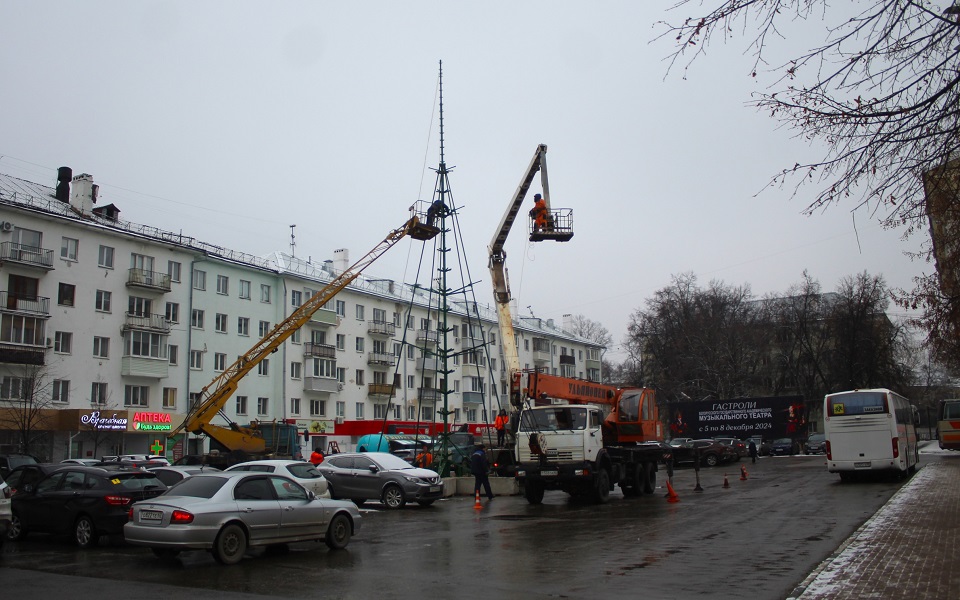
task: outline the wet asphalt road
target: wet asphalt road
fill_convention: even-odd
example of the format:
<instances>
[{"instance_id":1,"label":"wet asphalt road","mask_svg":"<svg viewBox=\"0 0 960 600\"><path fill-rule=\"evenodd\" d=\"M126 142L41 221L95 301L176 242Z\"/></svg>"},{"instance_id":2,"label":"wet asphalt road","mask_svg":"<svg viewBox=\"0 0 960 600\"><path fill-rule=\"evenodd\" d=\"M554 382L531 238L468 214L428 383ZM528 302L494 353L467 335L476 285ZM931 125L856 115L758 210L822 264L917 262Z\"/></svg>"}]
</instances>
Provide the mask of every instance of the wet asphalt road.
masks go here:
<instances>
[{"instance_id":1,"label":"wet asphalt road","mask_svg":"<svg viewBox=\"0 0 960 600\"><path fill-rule=\"evenodd\" d=\"M898 489L900 481L844 484L826 472L823 457L769 457L700 471L701 493L694 492L696 472L690 468L676 471L673 483L681 502L668 504L662 487L652 496L624 499L617 490L608 504L600 506L573 501L560 492L547 492L543 505L530 506L522 496L500 497L476 510L472 498L456 497L428 507L411 506L390 512L373 503L363 509L363 528L345 551L329 551L324 544L295 544L287 553L267 554L258 549L236 567L222 567L206 552L184 552L178 559L160 561L149 550L112 543L88 551L78 550L67 541L37 534L20 543L8 542L0 553L0 589L14 597L60 597L68 587L71 599L138 596L208 598L236 598L248 594L293 598L586 598L721 598L782 599ZM748 469L748 481L740 481L740 463ZM664 486L665 471L660 470L657 486ZM722 488L724 471L731 487Z\"/></svg>"}]
</instances>

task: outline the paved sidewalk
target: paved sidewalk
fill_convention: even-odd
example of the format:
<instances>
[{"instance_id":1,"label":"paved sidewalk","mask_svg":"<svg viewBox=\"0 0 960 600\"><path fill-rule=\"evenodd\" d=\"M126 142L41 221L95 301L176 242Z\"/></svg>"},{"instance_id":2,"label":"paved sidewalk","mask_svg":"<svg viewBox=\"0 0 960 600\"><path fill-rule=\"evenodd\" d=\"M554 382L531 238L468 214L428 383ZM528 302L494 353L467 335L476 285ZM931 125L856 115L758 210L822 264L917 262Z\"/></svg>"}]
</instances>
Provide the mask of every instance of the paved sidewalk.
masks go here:
<instances>
[{"instance_id":1,"label":"paved sidewalk","mask_svg":"<svg viewBox=\"0 0 960 600\"><path fill-rule=\"evenodd\" d=\"M794 592L790 599L805 600L850 599L874 599L944 600L960 598L960 455L955 453L930 456L928 463L830 557L821 564Z\"/></svg>"}]
</instances>

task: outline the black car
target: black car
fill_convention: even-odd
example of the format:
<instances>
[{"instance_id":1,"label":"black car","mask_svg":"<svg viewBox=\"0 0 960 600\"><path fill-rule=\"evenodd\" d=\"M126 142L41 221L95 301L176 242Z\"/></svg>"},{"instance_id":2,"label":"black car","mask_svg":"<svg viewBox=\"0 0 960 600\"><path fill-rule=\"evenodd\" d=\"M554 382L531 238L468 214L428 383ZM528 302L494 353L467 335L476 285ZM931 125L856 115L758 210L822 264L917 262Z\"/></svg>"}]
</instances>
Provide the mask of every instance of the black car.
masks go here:
<instances>
[{"instance_id":1,"label":"black car","mask_svg":"<svg viewBox=\"0 0 960 600\"><path fill-rule=\"evenodd\" d=\"M770 455L794 455L800 452L800 443L790 438L780 438L775 440L774 440L770 448Z\"/></svg>"},{"instance_id":2,"label":"black car","mask_svg":"<svg viewBox=\"0 0 960 600\"><path fill-rule=\"evenodd\" d=\"M12 470L20 465L31 464L35 464L39 462L35 457L25 454L11 454L0 456L0 475L5 479Z\"/></svg>"},{"instance_id":3,"label":"black car","mask_svg":"<svg viewBox=\"0 0 960 600\"><path fill-rule=\"evenodd\" d=\"M806 441L804 445L804 454L826 454L826 442L825 435L821 433L822 434L812 434Z\"/></svg>"},{"instance_id":4,"label":"black car","mask_svg":"<svg viewBox=\"0 0 960 600\"><path fill-rule=\"evenodd\" d=\"M168 488L153 473L142 470L107 470L96 467L78 466L60 467L35 484L25 485L13 496L11 525L7 537L12 540L21 540L30 532L71 535L78 547L85 548L97 545L100 536L122 534L131 504L137 501L156 497Z\"/></svg>"},{"instance_id":5,"label":"black car","mask_svg":"<svg viewBox=\"0 0 960 600\"><path fill-rule=\"evenodd\" d=\"M698 457L701 465L710 466L727 463L737 459L736 453L732 448L713 439L698 439L683 442L677 445L671 444L674 465L691 464L696 464Z\"/></svg>"},{"instance_id":6,"label":"black car","mask_svg":"<svg viewBox=\"0 0 960 600\"><path fill-rule=\"evenodd\" d=\"M33 485L45 477L52 472L66 466L62 464L46 463L33 463L17 466L4 478L11 489L11 494L15 494L19 490L28 485Z\"/></svg>"}]
</instances>

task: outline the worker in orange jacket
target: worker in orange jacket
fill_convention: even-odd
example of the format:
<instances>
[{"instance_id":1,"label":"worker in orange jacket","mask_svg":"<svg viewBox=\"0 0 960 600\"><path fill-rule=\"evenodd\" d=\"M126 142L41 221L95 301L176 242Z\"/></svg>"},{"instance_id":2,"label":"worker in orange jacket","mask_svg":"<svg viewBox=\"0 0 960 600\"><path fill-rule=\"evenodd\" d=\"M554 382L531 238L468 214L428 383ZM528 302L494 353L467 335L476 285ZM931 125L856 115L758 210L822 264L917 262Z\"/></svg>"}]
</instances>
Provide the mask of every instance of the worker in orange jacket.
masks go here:
<instances>
[{"instance_id":1,"label":"worker in orange jacket","mask_svg":"<svg viewBox=\"0 0 960 600\"><path fill-rule=\"evenodd\" d=\"M509 423L509 418L505 410L506 409L501 409L495 420L494 424L497 434L497 439L498 447L504 447L506 428Z\"/></svg>"},{"instance_id":2,"label":"worker in orange jacket","mask_svg":"<svg viewBox=\"0 0 960 600\"><path fill-rule=\"evenodd\" d=\"M530 210L529 214L534 220L534 232L546 230L548 213L548 212L545 200L542 197L540 193L534 195L535 207Z\"/></svg>"}]
</instances>

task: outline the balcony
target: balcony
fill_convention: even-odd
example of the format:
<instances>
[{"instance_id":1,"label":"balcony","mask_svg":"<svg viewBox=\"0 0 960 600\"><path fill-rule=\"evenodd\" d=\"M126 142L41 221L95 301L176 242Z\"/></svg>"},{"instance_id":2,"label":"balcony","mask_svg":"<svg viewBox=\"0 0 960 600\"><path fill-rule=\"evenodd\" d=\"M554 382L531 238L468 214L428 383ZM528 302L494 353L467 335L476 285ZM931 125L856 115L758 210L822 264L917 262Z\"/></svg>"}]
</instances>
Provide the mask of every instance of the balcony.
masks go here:
<instances>
[{"instance_id":1,"label":"balcony","mask_svg":"<svg viewBox=\"0 0 960 600\"><path fill-rule=\"evenodd\" d=\"M143 377L160 379L168 377L169 362L167 358L151 358L135 356L123 356L121 359L121 376L128 376Z\"/></svg>"},{"instance_id":2,"label":"balcony","mask_svg":"<svg viewBox=\"0 0 960 600\"><path fill-rule=\"evenodd\" d=\"M304 358L318 358L331 359L336 358L336 347L331 345L310 343L306 343L304 346Z\"/></svg>"},{"instance_id":3,"label":"balcony","mask_svg":"<svg viewBox=\"0 0 960 600\"><path fill-rule=\"evenodd\" d=\"M162 273L136 268L130 268L128 271L128 279L126 283L128 287L164 292L171 292L171 280L168 274Z\"/></svg>"},{"instance_id":4,"label":"balcony","mask_svg":"<svg viewBox=\"0 0 960 600\"><path fill-rule=\"evenodd\" d=\"M585 367L587 371L595 370L599 371L601 367L601 362L602 361L588 358L584 360L585 364Z\"/></svg>"},{"instance_id":5,"label":"balcony","mask_svg":"<svg viewBox=\"0 0 960 600\"><path fill-rule=\"evenodd\" d=\"M122 331L137 330L151 331L165 334L169 334L171 330L170 324L165 315L159 314L150 314L140 315L133 313L125 313L125 321L122 327Z\"/></svg>"},{"instance_id":6,"label":"balcony","mask_svg":"<svg viewBox=\"0 0 960 600\"><path fill-rule=\"evenodd\" d=\"M549 363L551 360L551 345L549 340L542 338L533 338L533 347L532 358L535 363Z\"/></svg>"},{"instance_id":7,"label":"balcony","mask_svg":"<svg viewBox=\"0 0 960 600\"><path fill-rule=\"evenodd\" d=\"M427 388L417 388L418 399L422 402L437 402L442 400L443 393L441 389Z\"/></svg>"},{"instance_id":8,"label":"balcony","mask_svg":"<svg viewBox=\"0 0 960 600\"><path fill-rule=\"evenodd\" d=\"M575 366L576 362L574 355L571 355L561 355L559 358L559 365L566 365Z\"/></svg>"},{"instance_id":9,"label":"balcony","mask_svg":"<svg viewBox=\"0 0 960 600\"><path fill-rule=\"evenodd\" d=\"M430 330L417 330L416 335L416 342L421 343L427 343L436 344L438 340L438 332Z\"/></svg>"},{"instance_id":10,"label":"balcony","mask_svg":"<svg viewBox=\"0 0 960 600\"><path fill-rule=\"evenodd\" d=\"M338 326L340 319L334 310L323 308L319 308L310 318L309 325L328 327L329 326Z\"/></svg>"},{"instance_id":11,"label":"balcony","mask_svg":"<svg viewBox=\"0 0 960 600\"><path fill-rule=\"evenodd\" d=\"M35 365L39 366L45 364L45 354L47 347L43 345L11 344L13 343L0 342L0 363L27 365Z\"/></svg>"},{"instance_id":12,"label":"balcony","mask_svg":"<svg viewBox=\"0 0 960 600\"><path fill-rule=\"evenodd\" d=\"M396 332L396 327L392 322L378 321L368 321L368 326L367 330L369 335L388 337L394 337Z\"/></svg>"},{"instance_id":13,"label":"balcony","mask_svg":"<svg viewBox=\"0 0 960 600\"><path fill-rule=\"evenodd\" d=\"M334 378L308 376L303 378L303 389L307 392L322 392L331 393L340 391L342 385Z\"/></svg>"},{"instance_id":14,"label":"balcony","mask_svg":"<svg viewBox=\"0 0 960 600\"><path fill-rule=\"evenodd\" d=\"M368 354L367 364L375 366L394 366L396 363L396 357L392 354L372 352Z\"/></svg>"},{"instance_id":15,"label":"balcony","mask_svg":"<svg viewBox=\"0 0 960 600\"><path fill-rule=\"evenodd\" d=\"M429 357L427 358L416 358L415 369L419 371L426 371L431 372L440 370L440 364L437 357Z\"/></svg>"},{"instance_id":16,"label":"balcony","mask_svg":"<svg viewBox=\"0 0 960 600\"><path fill-rule=\"evenodd\" d=\"M394 388L393 384L385 383L370 383L368 386L368 396L377 397L391 397L394 392Z\"/></svg>"},{"instance_id":17,"label":"balcony","mask_svg":"<svg viewBox=\"0 0 960 600\"><path fill-rule=\"evenodd\" d=\"M467 391L462 392L463 400L463 404L483 404L483 392Z\"/></svg>"},{"instance_id":18,"label":"balcony","mask_svg":"<svg viewBox=\"0 0 960 600\"><path fill-rule=\"evenodd\" d=\"M4 242L0 244L0 264L5 263L13 263L24 266L41 269L46 271L53 270L53 250L49 250L38 247L29 246L10 242Z\"/></svg>"},{"instance_id":19,"label":"balcony","mask_svg":"<svg viewBox=\"0 0 960 600\"><path fill-rule=\"evenodd\" d=\"M50 316L50 299L46 297L29 297L21 296L4 291L0 293L0 310L5 311L14 311L46 318Z\"/></svg>"}]
</instances>

